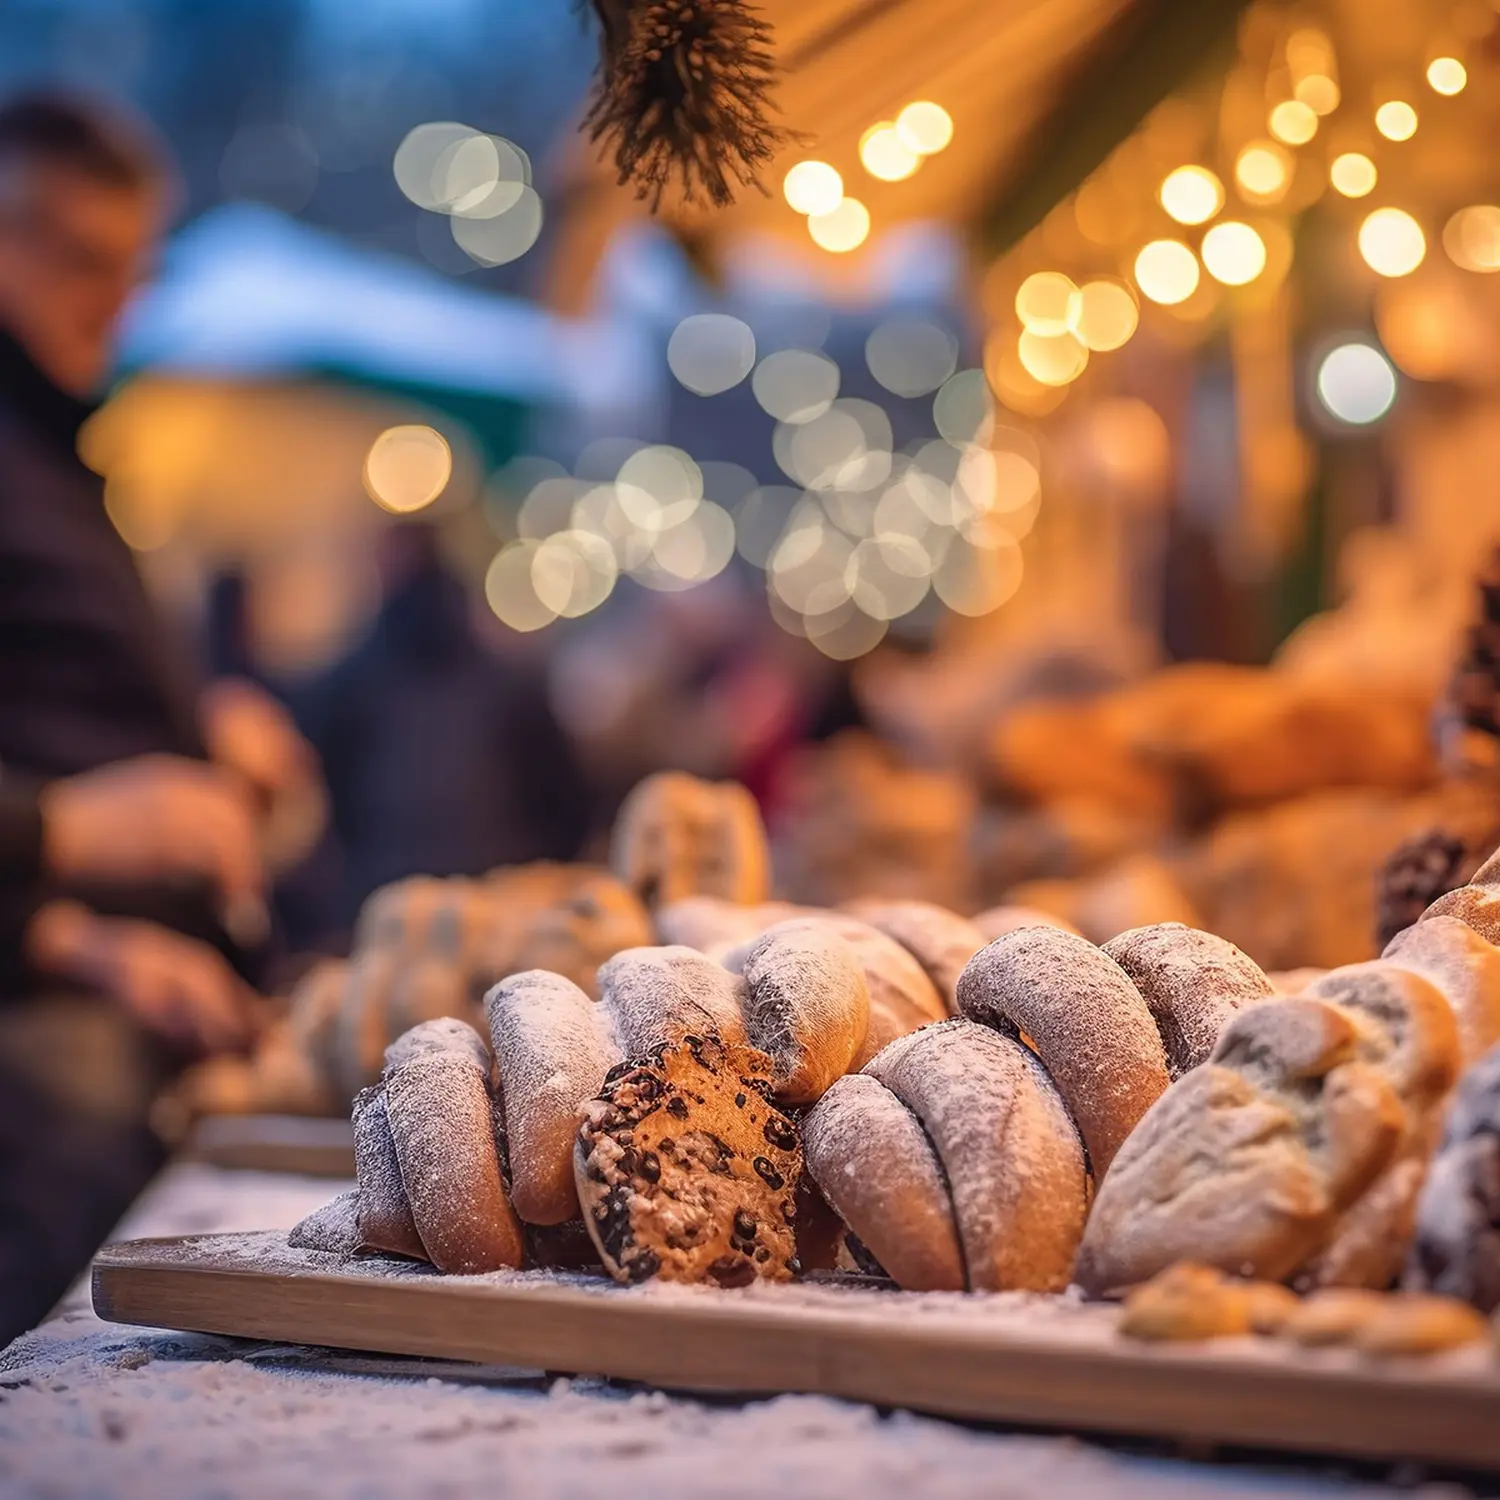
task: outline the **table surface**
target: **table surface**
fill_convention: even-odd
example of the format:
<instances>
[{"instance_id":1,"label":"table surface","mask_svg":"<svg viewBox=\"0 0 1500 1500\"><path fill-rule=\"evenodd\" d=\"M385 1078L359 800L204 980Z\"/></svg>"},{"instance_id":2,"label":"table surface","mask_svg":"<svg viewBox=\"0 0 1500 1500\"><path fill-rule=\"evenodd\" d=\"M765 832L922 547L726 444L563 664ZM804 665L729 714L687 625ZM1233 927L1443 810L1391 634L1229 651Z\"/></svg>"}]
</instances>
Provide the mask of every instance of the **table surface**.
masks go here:
<instances>
[{"instance_id":1,"label":"table surface","mask_svg":"<svg viewBox=\"0 0 1500 1500\"><path fill-rule=\"evenodd\" d=\"M315 1497L319 1500L476 1495L544 1500L712 1500L740 1496L779 1500L948 1500L984 1496L991 1500L1166 1500L1306 1496L1351 1500L1393 1491L1331 1470L1196 1462L1060 1437L998 1431L817 1397L788 1396L766 1401L696 1400L595 1380L553 1380L539 1373L360 1355L111 1325L93 1315L85 1281L39 1329L0 1352L0 1493L7 1497L152 1497ZM119 1237L285 1228L345 1186L327 1180L274 1176L182 1163L167 1170L122 1224ZM1448 1500L1468 1492L1447 1484L1419 1485L1402 1493Z\"/></svg>"}]
</instances>

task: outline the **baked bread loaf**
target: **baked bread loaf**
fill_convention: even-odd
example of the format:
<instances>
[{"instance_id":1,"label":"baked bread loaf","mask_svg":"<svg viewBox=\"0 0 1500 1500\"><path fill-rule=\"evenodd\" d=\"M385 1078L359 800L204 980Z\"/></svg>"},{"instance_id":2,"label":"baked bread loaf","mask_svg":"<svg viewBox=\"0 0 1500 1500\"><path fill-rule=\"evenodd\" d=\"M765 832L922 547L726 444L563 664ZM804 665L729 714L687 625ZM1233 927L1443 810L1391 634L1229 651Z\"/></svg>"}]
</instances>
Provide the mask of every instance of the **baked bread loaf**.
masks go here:
<instances>
[{"instance_id":1,"label":"baked bread loaf","mask_svg":"<svg viewBox=\"0 0 1500 1500\"><path fill-rule=\"evenodd\" d=\"M899 1284L915 1288L1060 1290L1066 1284L1086 1212L1087 1184L1082 1142L1046 1070L1017 1039L969 1021L953 1019L910 1034L885 1047L859 1074L841 1079L809 1114L804 1125L809 1171L860 1247Z\"/></svg>"},{"instance_id":2,"label":"baked bread loaf","mask_svg":"<svg viewBox=\"0 0 1500 1500\"><path fill-rule=\"evenodd\" d=\"M1406 1268L1405 1285L1463 1299L1487 1313L1500 1309L1500 1047L1493 1048L1468 1071L1458 1086L1442 1143L1431 1165L1419 1199L1413 1243Z\"/></svg>"},{"instance_id":3,"label":"baked bread loaf","mask_svg":"<svg viewBox=\"0 0 1500 1500\"><path fill-rule=\"evenodd\" d=\"M803 1121L803 1147L809 1174L846 1227L855 1261L870 1273L886 1275L906 1290L965 1290L966 1276L950 1192L942 1165L918 1118L889 1088L867 1073L856 1073L837 1080Z\"/></svg>"},{"instance_id":4,"label":"baked bread loaf","mask_svg":"<svg viewBox=\"0 0 1500 1500\"><path fill-rule=\"evenodd\" d=\"M619 1280L709 1281L724 1287L744 1286L757 1279L788 1280L795 1266L796 1194L803 1167L795 1124L770 1102L770 1059L748 1047L690 1034L659 1045L649 1057L617 1067L610 1075L599 1098L590 1102L575 1147L575 1175L585 1221L606 1268Z\"/></svg>"},{"instance_id":5,"label":"baked bread loaf","mask_svg":"<svg viewBox=\"0 0 1500 1500\"><path fill-rule=\"evenodd\" d=\"M1162 1038L1173 1078L1206 1061L1227 1023L1241 1008L1271 995L1273 986L1257 965L1233 944L1206 932L1172 922L1126 931L1105 944L1103 949L1122 969L1146 1002Z\"/></svg>"},{"instance_id":6,"label":"baked bread loaf","mask_svg":"<svg viewBox=\"0 0 1500 1500\"><path fill-rule=\"evenodd\" d=\"M771 1085L777 1100L790 1106L816 1103L834 1081L844 1075L866 1039L871 1008L864 971L849 943L826 923L803 918L778 923L752 942L742 964L744 1030L751 1044L771 1059Z\"/></svg>"},{"instance_id":7,"label":"baked bread loaf","mask_svg":"<svg viewBox=\"0 0 1500 1500\"><path fill-rule=\"evenodd\" d=\"M1382 954L1383 960L1424 977L1444 995L1452 1009L1457 1026L1461 1067L1472 1065L1500 1041L1500 952L1468 925L1451 916L1431 916L1396 934Z\"/></svg>"},{"instance_id":8,"label":"baked bread loaf","mask_svg":"<svg viewBox=\"0 0 1500 1500\"><path fill-rule=\"evenodd\" d=\"M1412 1240L1418 1195L1441 1129L1441 1109L1457 1076L1460 1046L1453 1011L1441 993L1420 975L1380 961L1333 970L1309 987L1307 994L1334 1002L1356 1024L1356 1057L1379 1070L1393 1085L1403 1109L1403 1126L1392 1160L1342 1215L1329 1242L1301 1273L1308 1285L1386 1288L1397 1278Z\"/></svg>"},{"instance_id":9,"label":"baked bread loaf","mask_svg":"<svg viewBox=\"0 0 1500 1500\"><path fill-rule=\"evenodd\" d=\"M973 922L931 902L863 900L845 904L846 912L889 936L915 957L942 998L950 1014L957 1011L956 995L958 979L968 962L989 940Z\"/></svg>"},{"instance_id":10,"label":"baked bread loaf","mask_svg":"<svg viewBox=\"0 0 1500 1500\"><path fill-rule=\"evenodd\" d=\"M459 1274L520 1267L524 1259L523 1232L504 1190L494 1111L486 1084L489 1059L483 1040L466 1023L439 1019L406 1032L390 1049L383 1084L389 1127L407 1205L427 1259L440 1270Z\"/></svg>"},{"instance_id":11,"label":"baked bread loaf","mask_svg":"<svg viewBox=\"0 0 1500 1500\"><path fill-rule=\"evenodd\" d=\"M526 1225L556 1226L578 1218L579 1206L572 1168L572 1149L585 1101L597 1094L606 1076L624 1057L610 1011L589 998L570 978L543 971L532 971L505 978L486 995L485 1013L493 1050L495 1087L505 1118L511 1197L517 1215Z\"/></svg>"},{"instance_id":12,"label":"baked bread loaf","mask_svg":"<svg viewBox=\"0 0 1500 1500\"><path fill-rule=\"evenodd\" d=\"M709 895L745 905L765 901L769 886L769 855L765 830L753 798L738 782L710 783L680 772L664 772L646 778L633 789L620 809L611 837L610 864L617 876L649 907L670 904L694 895Z\"/></svg>"},{"instance_id":13,"label":"baked bread loaf","mask_svg":"<svg viewBox=\"0 0 1500 1500\"><path fill-rule=\"evenodd\" d=\"M957 985L959 1011L969 1019L1028 1037L1055 1082L1086 1143L1095 1180L1103 1181L1117 1152L1146 1111L1169 1085L1167 1059L1150 1010L1123 970L1107 954L1081 938L1054 927L1020 928L983 948L970 962Z\"/></svg>"},{"instance_id":14,"label":"baked bread loaf","mask_svg":"<svg viewBox=\"0 0 1500 1500\"><path fill-rule=\"evenodd\" d=\"M693 896L657 908L654 914L655 939L661 944L687 946L712 956L750 941L776 922L811 913L811 909L780 902L763 902L753 905L743 905L712 896Z\"/></svg>"},{"instance_id":15,"label":"baked bread loaf","mask_svg":"<svg viewBox=\"0 0 1500 1500\"><path fill-rule=\"evenodd\" d=\"M1376 1179L1397 1153L1406 1119L1399 1092L1381 1067L1359 1060L1360 1032L1351 1016L1324 999L1268 999L1238 1012L1226 1027L1207 1063L1183 1075L1155 1102L1118 1153L1108 1176L1100 1183L1081 1247L1074 1277L1088 1292L1103 1294L1148 1280L1178 1260L1198 1260L1233 1274L1286 1281L1329 1243L1341 1213Z\"/></svg>"}]
</instances>

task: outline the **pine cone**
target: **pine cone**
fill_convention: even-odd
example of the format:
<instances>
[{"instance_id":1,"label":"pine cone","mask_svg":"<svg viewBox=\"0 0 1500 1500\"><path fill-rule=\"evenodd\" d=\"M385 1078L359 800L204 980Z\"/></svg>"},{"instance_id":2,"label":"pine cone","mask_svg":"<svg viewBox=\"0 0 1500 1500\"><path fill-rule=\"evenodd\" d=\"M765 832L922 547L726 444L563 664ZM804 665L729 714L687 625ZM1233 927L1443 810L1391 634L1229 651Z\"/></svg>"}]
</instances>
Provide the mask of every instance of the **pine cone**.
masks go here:
<instances>
[{"instance_id":1,"label":"pine cone","mask_svg":"<svg viewBox=\"0 0 1500 1500\"><path fill-rule=\"evenodd\" d=\"M1376 941L1380 951L1399 933L1416 922L1433 900L1467 882L1479 863L1469 853L1462 840L1440 829L1430 829L1403 842L1390 854L1376 876Z\"/></svg>"},{"instance_id":2,"label":"pine cone","mask_svg":"<svg viewBox=\"0 0 1500 1500\"><path fill-rule=\"evenodd\" d=\"M612 154L620 184L633 183L639 197L649 199L654 212L674 175L689 203L703 195L720 207L733 201L736 185L759 185L758 175L789 136L766 118L776 69L770 48L771 29L745 0L592 0L603 30L602 60L596 96L583 122L590 138Z\"/></svg>"}]
</instances>

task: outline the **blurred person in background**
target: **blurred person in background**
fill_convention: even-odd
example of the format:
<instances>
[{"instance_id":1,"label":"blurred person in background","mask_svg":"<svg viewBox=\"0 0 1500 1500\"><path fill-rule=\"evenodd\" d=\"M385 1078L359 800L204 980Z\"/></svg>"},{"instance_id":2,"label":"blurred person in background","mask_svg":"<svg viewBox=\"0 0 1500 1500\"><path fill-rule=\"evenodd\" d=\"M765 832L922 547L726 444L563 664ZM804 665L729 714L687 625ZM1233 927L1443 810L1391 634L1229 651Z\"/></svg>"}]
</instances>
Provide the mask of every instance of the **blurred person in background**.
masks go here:
<instances>
[{"instance_id":1,"label":"blurred person in background","mask_svg":"<svg viewBox=\"0 0 1500 1500\"><path fill-rule=\"evenodd\" d=\"M477 875L498 865L576 857L590 828L590 793L549 701L545 674L531 663L493 649L477 629L471 593L446 565L434 527L409 521L383 532L379 557L385 597L368 633L307 695L303 720L324 767L344 870L344 920L351 924L364 898L380 885L415 874Z\"/></svg>"},{"instance_id":2,"label":"blurred person in background","mask_svg":"<svg viewBox=\"0 0 1500 1500\"><path fill-rule=\"evenodd\" d=\"M266 803L317 769L284 711L248 684L226 683L204 693L148 597L131 553L106 514L102 481L79 461L76 439L111 365L115 325L132 291L150 271L171 200L171 174L147 135L132 122L63 95L37 94L0 102L0 1298L0 1336L33 1322L79 1269L160 1160L146 1117L156 1088L187 1055L244 1043L254 1022L248 986L266 907L256 821Z\"/></svg>"}]
</instances>

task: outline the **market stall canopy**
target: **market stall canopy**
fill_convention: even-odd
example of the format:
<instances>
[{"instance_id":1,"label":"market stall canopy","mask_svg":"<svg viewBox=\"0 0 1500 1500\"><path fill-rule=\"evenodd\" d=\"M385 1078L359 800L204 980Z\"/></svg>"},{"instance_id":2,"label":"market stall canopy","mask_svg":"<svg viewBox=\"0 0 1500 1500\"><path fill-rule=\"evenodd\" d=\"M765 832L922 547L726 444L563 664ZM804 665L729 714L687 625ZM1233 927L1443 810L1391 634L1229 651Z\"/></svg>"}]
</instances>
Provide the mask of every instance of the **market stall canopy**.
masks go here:
<instances>
[{"instance_id":1,"label":"market stall canopy","mask_svg":"<svg viewBox=\"0 0 1500 1500\"><path fill-rule=\"evenodd\" d=\"M125 332L121 359L126 372L199 379L254 381L325 378L411 397L464 419L482 433L495 423L509 427L507 415L531 408L605 409L628 403L650 377L646 353L621 325L568 320L526 301L466 286L391 255L360 248L264 208L233 204L200 217L172 243L161 277L133 308Z\"/></svg>"},{"instance_id":2,"label":"market stall canopy","mask_svg":"<svg viewBox=\"0 0 1500 1500\"><path fill-rule=\"evenodd\" d=\"M867 207L877 229L905 219L941 218L984 223L986 238L998 245L1018 238L1097 165L1157 101L1230 36L1243 0L1027 0L999 5L981 0L765 0L758 10L772 26L780 79L776 92L779 119L801 138L790 141L764 176L766 196L747 189L727 211L665 199L662 212L689 236L767 233L794 240L815 255L802 220L781 195L782 176L798 160L811 155L834 166ZM586 146L580 152L580 175L564 208L566 233L554 267L555 300L566 306L577 298L607 240L621 222L643 211L629 188L616 186L610 166L594 162ZM861 135L914 100L937 100L953 119L953 146L923 160L920 171L899 181L881 182L860 168Z\"/></svg>"}]
</instances>

